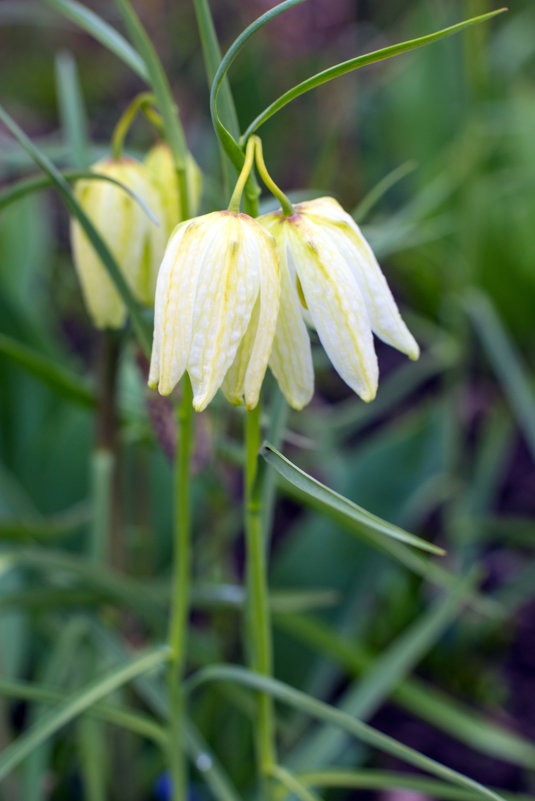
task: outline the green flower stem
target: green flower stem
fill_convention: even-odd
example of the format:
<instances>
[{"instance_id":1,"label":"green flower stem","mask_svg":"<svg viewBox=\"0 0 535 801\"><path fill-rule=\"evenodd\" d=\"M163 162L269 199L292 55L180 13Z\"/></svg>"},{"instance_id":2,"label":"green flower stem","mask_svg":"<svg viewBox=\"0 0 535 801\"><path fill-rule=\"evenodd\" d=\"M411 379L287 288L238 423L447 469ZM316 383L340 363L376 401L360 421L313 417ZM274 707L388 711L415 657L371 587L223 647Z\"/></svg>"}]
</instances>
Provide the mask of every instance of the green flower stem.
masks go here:
<instances>
[{"instance_id":1,"label":"green flower stem","mask_svg":"<svg viewBox=\"0 0 535 801\"><path fill-rule=\"evenodd\" d=\"M272 641L267 580L267 571L262 522L262 484L257 480L257 462L261 439L260 422L260 403L256 408L246 413L245 432L246 444L245 467L245 525L247 560L247 601L246 608L248 641L251 669L269 677L272 672ZM273 701L268 694L260 693L258 697L256 739L258 768L264 787L276 763Z\"/></svg>"},{"instance_id":2,"label":"green flower stem","mask_svg":"<svg viewBox=\"0 0 535 801\"><path fill-rule=\"evenodd\" d=\"M169 751L170 769L174 801L182 801L186 798L187 784L184 734L183 730L184 710L184 695L182 685L186 664L186 652L188 621L191 559L191 546L190 465L193 439L193 424L192 391L190 380L186 374L183 383L183 395L177 414L177 441L175 461L175 510L174 533L174 558L171 594L171 611L169 633L169 644L171 652L168 674L169 702L170 706Z\"/></svg>"},{"instance_id":3,"label":"green flower stem","mask_svg":"<svg viewBox=\"0 0 535 801\"><path fill-rule=\"evenodd\" d=\"M135 97L126 109L120 118L114 130L111 142L112 155L114 159L119 160L122 156L124 141L127 134L131 126L139 111L143 111L149 120L155 124L161 134L163 127L161 117L152 109L155 104L155 98L153 94L149 92L143 92Z\"/></svg>"},{"instance_id":4,"label":"green flower stem","mask_svg":"<svg viewBox=\"0 0 535 801\"><path fill-rule=\"evenodd\" d=\"M236 184L231 197L228 208L229 212L236 214L240 212L241 199L252 168L255 154L256 143L254 138L251 138L247 145L244 162Z\"/></svg>"},{"instance_id":5,"label":"green flower stem","mask_svg":"<svg viewBox=\"0 0 535 801\"><path fill-rule=\"evenodd\" d=\"M283 212L285 216L290 217L295 214L295 210L291 202L281 189L277 186L269 174L263 156L263 152L261 139L257 136L252 136L248 141L248 147L251 140L255 141L256 162L259 174L268 189L279 201Z\"/></svg>"},{"instance_id":6,"label":"green flower stem","mask_svg":"<svg viewBox=\"0 0 535 801\"><path fill-rule=\"evenodd\" d=\"M190 215L188 185L186 171L186 165L188 150L184 132L181 123L177 106L174 100L170 85L157 53L129 0L115 0L131 39L146 65L150 81L161 115L166 138L172 152L178 184L181 209L181 219L188 219Z\"/></svg>"}]
</instances>

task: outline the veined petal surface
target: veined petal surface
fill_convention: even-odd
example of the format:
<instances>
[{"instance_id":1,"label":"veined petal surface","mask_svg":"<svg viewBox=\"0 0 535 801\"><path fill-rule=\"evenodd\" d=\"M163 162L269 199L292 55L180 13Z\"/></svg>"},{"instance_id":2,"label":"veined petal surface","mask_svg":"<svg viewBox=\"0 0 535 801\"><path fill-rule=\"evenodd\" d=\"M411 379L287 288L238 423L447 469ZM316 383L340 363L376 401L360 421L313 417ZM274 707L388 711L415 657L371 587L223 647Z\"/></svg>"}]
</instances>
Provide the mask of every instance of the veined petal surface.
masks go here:
<instances>
[{"instance_id":1,"label":"veined petal surface","mask_svg":"<svg viewBox=\"0 0 535 801\"><path fill-rule=\"evenodd\" d=\"M258 245L261 268L259 272L259 293L253 309L247 330L240 344L234 360L225 377L222 388L228 400L235 404L240 404L245 400L246 409L253 409L258 402L261 387L269 359L276 327L279 308L280 280L278 257L274 240L260 225L256 224L258 232Z\"/></svg>"},{"instance_id":2,"label":"veined petal surface","mask_svg":"<svg viewBox=\"0 0 535 801\"><path fill-rule=\"evenodd\" d=\"M306 303L323 346L336 370L347 384L366 401L372 400L376 394L378 379L378 368L370 325L364 301L354 276L343 257L318 225L300 214L286 220L287 252L288 262L299 278Z\"/></svg>"},{"instance_id":3,"label":"veined petal surface","mask_svg":"<svg viewBox=\"0 0 535 801\"><path fill-rule=\"evenodd\" d=\"M312 397L314 388L314 375L309 334L303 318L303 308L297 292L295 271L291 274L287 256L286 224L283 218L269 214L259 219L274 236L278 247L280 262L280 302L277 323L269 365L287 401L291 407L299 410L309 403Z\"/></svg>"},{"instance_id":4,"label":"veined petal surface","mask_svg":"<svg viewBox=\"0 0 535 801\"><path fill-rule=\"evenodd\" d=\"M321 227L323 231L331 237L334 246L343 256L355 276L365 303L373 332L386 343L405 353L412 359L417 359L419 355L419 347L402 319L389 287L372 250L353 218L332 198L325 197L297 205L301 213Z\"/></svg>"}]
</instances>

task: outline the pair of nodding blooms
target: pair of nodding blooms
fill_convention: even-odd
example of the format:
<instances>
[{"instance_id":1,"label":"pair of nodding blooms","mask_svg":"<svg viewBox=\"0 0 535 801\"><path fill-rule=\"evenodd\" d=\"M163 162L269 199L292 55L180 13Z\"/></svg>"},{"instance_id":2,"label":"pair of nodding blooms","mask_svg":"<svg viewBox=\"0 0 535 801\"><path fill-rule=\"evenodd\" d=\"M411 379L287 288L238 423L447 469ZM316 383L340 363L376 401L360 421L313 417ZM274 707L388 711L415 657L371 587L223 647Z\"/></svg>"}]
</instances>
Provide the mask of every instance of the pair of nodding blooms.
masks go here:
<instances>
[{"instance_id":1,"label":"pair of nodding blooms","mask_svg":"<svg viewBox=\"0 0 535 801\"><path fill-rule=\"evenodd\" d=\"M159 143L150 150L143 163L128 157L104 159L94 164L90 170L104 179L82 179L75 183L75 196L109 248L137 300L147 306L153 306L158 270L170 235L181 218L179 189L170 148L164 143ZM73 218L71 222L71 239L75 266L79 277L85 302L97 328L121 328L125 323L127 310L111 279L77 220ZM190 154L185 165L190 207L195 214L199 208L201 188L201 172ZM138 200L143 202L160 224L151 219ZM112 181L120 183L132 192L134 197Z\"/></svg>"},{"instance_id":2,"label":"pair of nodding blooms","mask_svg":"<svg viewBox=\"0 0 535 801\"><path fill-rule=\"evenodd\" d=\"M192 382L194 409L203 411L220 387L230 403L255 408L266 369L270 367L289 405L299 410L313 398L314 378L308 326L314 327L331 362L344 381L366 402L375 398L378 382L378 367L372 333L415 360L419 355L419 347L404 323L374 254L355 222L333 198L325 197L292 206L267 173L258 137L250 137L245 164L228 211L217 211L178 224L170 238L158 277L156 292L154 338L148 385L165 395L170 394L186 370ZM255 219L238 211L242 189L251 168L254 152L259 173L270 190L280 199L283 209Z\"/></svg>"},{"instance_id":3,"label":"pair of nodding blooms","mask_svg":"<svg viewBox=\"0 0 535 801\"><path fill-rule=\"evenodd\" d=\"M417 360L420 348L406 327L374 255L356 223L333 198L325 197L292 206L267 173L257 137L250 137L243 169L228 211L217 211L178 223L179 199L170 152L163 144L152 150L143 165L130 159L97 163L93 169L125 184L149 206L164 223L159 230L130 196L117 186L105 181L79 181L75 189L78 198L110 247L136 298L149 306L153 301L157 271L166 238L172 230L156 281L154 337L148 384L164 395L170 394L186 370L192 380L194 409L203 411L220 387L230 403L255 408L268 364L289 404L297 410L308 404L313 394L314 378L308 327L314 327L333 365L345 382L366 402L376 397L378 369L372 334ZM76 221L71 225L74 255L88 309L98 327L121 327L127 312L109 277ZM254 159L267 187L279 198L283 209L255 219L239 211L242 191ZM192 159L187 166L191 209L198 208L200 185L199 171Z\"/></svg>"}]
</instances>

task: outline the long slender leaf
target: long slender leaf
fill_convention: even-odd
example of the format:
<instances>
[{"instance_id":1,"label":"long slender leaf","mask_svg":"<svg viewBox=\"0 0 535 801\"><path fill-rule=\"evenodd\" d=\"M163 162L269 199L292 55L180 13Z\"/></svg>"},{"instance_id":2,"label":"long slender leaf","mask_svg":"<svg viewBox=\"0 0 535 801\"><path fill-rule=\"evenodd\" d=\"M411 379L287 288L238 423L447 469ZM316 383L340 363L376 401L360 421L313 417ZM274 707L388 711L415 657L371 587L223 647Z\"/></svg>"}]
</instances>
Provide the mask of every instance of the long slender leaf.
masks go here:
<instances>
[{"instance_id":1,"label":"long slender leaf","mask_svg":"<svg viewBox=\"0 0 535 801\"><path fill-rule=\"evenodd\" d=\"M170 652L168 648L161 646L125 664L115 668L103 677L97 679L71 695L39 720L33 727L14 742L0 755L0 781L24 759L24 758L49 737L65 725L122 685L131 681L137 676L164 664L167 660Z\"/></svg>"},{"instance_id":2,"label":"long slender leaf","mask_svg":"<svg viewBox=\"0 0 535 801\"><path fill-rule=\"evenodd\" d=\"M143 60L122 35L95 13L85 6L73 0L43 0L49 5L79 26L117 56L144 80L148 83L149 79L147 68Z\"/></svg>"},{"instance_id":3,"label":"long slender leaf","mask_svg":"<svg viewBox=\"0 0 535 801\"><path fill-rule=\"evenodd\" d=\"M305 493L313 497L318 508L329 516L335 511L338 519L342 519L346 526L357 532L364 530L369 534L389 537L401 542L411 545L434 554L444 554L444 550L413 535L396 526L385 521L325 486L297 467L268 443L264 443L261 448L261 454L268 464L274 468L279 475Z\"/></svg>"},{"instance_id":4,"label":"long slender leaf","mask_svg":"<svg viewBox=\"0 0 535 801\"><path fill-rule=\"evenodd\" d=\"M167 141L172 151L177 169L184 171L188 153L187 144L169 82L157 53L131 4L128 0L114 0L119 10L130 36L143 58L147 68L149 82L156 98L157 105L161 115ZM181 203L187 203L187 194L181 194ZM182 218L188 218L188 208L182 210Z\"/></svg>"},{"instance_id":5,"label":"long slender leaf","mask_svg":"<svg viewBox=\"0 0 535 801\"><path fill-rule=\"evenodd\" d=\"M280 3L253 21L237 38L228 49L220 63L213 80L210 96L210 107L214 128L225 151L237 170L241 169L244 157L243 151L231 133L225 126L220 118L218 106L218 97L229 69L235 59L248 40L260 29L272 19L292 7L305 0L286 0Z\"/></svg>"},{"instance_id":6,"label":"long slender leaf","mask_svg":"<svg viewBox=\"0 0 535 801\"><path fill-rule=\"evenodd\" d=\"M221 53L212 17L208 0L194 0L194 5L201 42L205 66L209 85L211 86L221 61ZM236 141L239 137L240 132L238 119L228 79L225 77L221 86L219 101L220 115L222 121ZM230 187L234 171L223 148L221 146L222 164L226 193L230 193Z\"/></svg>"},{"instance_id":7,"label":"long slender leaf","mask_svg":"<svg viewBox=\"0 0 535 801\"><path fill-rule=\"evenodd\" d=\"M57 688L60 699L62 694L61 688L65 687L69 672L72 668L74 657L79 653L79 646L83 637L87 632L87 625L85 621L78 618L71 618L61 630L52 645L51 652L44 660L44 668L39 669L38 682L46 686ZM25 801L44 801L46 794L46 790L39 778L45 773L50 754L51 742L45 742L38 748L34 749L27 759L23 776L23 789ZM28 715L27 726L35 723L43 712L43 705L35 705Z\"/></svg>"},{"instance_id":8,"label":"long slender leaf","mask_svg":"<svg viewBox=\"0 0 535 801\"><path fill-rule=\"evenodd\" d=\"M6 358L32 375L50 388L61 397L88 408L94 408L96 403L96 394L89 386L85 386L82 379L54 360L14 340L6 335L0 333L0 355Z\"/></svg>"},{"instance_id":9,"label":"long slender leaf","mask_svg":"<svg viewBox=\"0 0 535 801\"><path fill-rule=\"evenodd\" d=\"M301 95L333 79L367 65L405 53L434 42L459 32L472 25L486 21L508 9L502 8L495 11L469 19L427 35L383 48L338 64L312 76L294 87L283 94L254 119L245 132L242 138L245 141L265 122L278 111L290 102Z\"/></svg>"},{"instance_id":10,"label":"long slender leaf","mask_svg":"<svg viewBox=\"0 0 535 801\"><path fill-rule=\"evenodd\" d=\"M0 119L35 162L50 178L60 194L70 212L77 218L85 233L110 276L116 288L129 311L140 343L146 354L150 355L151 345L151 335L139 306L115 259L104 241L74 196L68 183L50 160L42 153L36 147L17 124L0 105Z\"/></svg>"},{"instance_id":11,"label":"long slender leaf","mask_svg":"<svg viewBox=\"0 0 535 801\"><path fill-rule=\"evenodd\" d=\"M42 175L23 179L10 185L0 193L0 210L5 207L31 193L53 187L55 183L53 179L46 175ZM110 176L86 170L73 170L69 171L61 171L61 176L68 182L80 180L102 180L114 184L124 191L142 208L145 213L155 224L159 225L159 220L145 203L143 199L124 184Z\"/></svg>"},{"instance_id":12,"label":"long slender leaf","mask_svg":"<svg viewBox=\"0 0 535 801\"><path fill-rule=\"evenodd\" d=\"M270 678L241 667L229 665L213 665L199 671L187 681L187 685L190 692L204 684L214 682L235 682L267 694L287 705L301 710L312 717L338 726L366 744L397 757L416 767L459 786L476 791L483 797L491 798L495 801L504 801L503 797L464 775L400 743L390 736L381 733L372 727L275 679Z\"/></svg>"},{"instance_id":13,"label":"long slender leaf","mask_svg":"<svg viewBox=\"0 0 535 801\"><path fill-rule=\"evenodd\" d=\"M475 579L473 574L460 580L455 589L417 620L392 643L364 674L361 679L347 690L337 704L340 709L349 714L360 719L368 719L391 693L395 686L399 684L431 648L458 614L460 609L473 587ZM306 764L323 765L333 761L345 743L344 733L330 727L324 727L303 740L289 760L289 765L294 769L303 769Z\"/></svg>"},{"instance_id":14,"label":"long slender leaf","mask_svg":"<svg viewBox=\"0 0 535 801\"><path fill-rule=\"evenodd\" d=\"M16 565L37 570L71 574L95 588L106 597L117 601L138 614L149 623L160 622L163 606L139 582L121 575L101 565L96 565L88 559L64 552L41 548L21 548L3 554L2 559L5 566Z\"/></svg>"},{"instance_id":15,"label":"long slender leaf","mask_svg":"<svg viewBox=\"0 0 535 801\"><path fill-rule=\"evenodd\" d=\"M87 709L84 713L128 730L161 744L166 744L166 735L162 727L149 718L122 706L102 703L96 703ZM17 699L50 704L60 703L66 697L64 692L46 687L42 687L32 682L16 681L0 678L0 695Z\"/></svg>"},{"instance_id":16,"label":"long slender leaf","mask_svg":"<svg viewBox=\"0 0 535 801\"><path fill-rule=\"evenodd\" d=\"M450 696L414 677L407 677L393 690L391 699L405 709L468 746L492 757L508 760L512 763L533 769L535 765L535 744L502 727L491 719L466 707ZM318 619L300 615L276 615L274 619L277 627L287 632L346 668L352 676L357 676L366 671L371 671L379 658L369 651L360 643L342 636Z\"/></svg>"},{"instance_id":17,"label":"long slender leaf","mask_svg":"<svg viewBox=\"0 0 535 801\"><path fill-rule=\"evenodd\" d=\"M527 370L518 354L491 301L483 292L473 289L465 296L464 306L473 324L490 362L497 375L525 437L534 459L535 459L535 392Z\"/></svg>"},{"instance_id":18,"label":"long slender leaf","mask_svg":"<svg viewBox=\"0 0 535 801\"><path fill-rule=\"evenodd\" d=\"M297 777L305 784L320 788L337 788L374 790L403 789L413 790L424 796L449 801L475 801L480 797L479 793L455 787L442 782L406 773L399 773L369 769L360 771L348 771L341 768L334 768L327 770L301 774ZM531 801L531 797L526 795L503 792L503 797L509 801Z\"/></svg>"},{"instance_id":19,"label":"long slender leaf","mask_svg":"<svg viewBox=\"0 0 535 801\"><path fill-rule=\"evenodd\" d=\"M72 163L79 169L84 170L90 165L87 119L76 67L76 63L72 54L67 51L61 51L56 58L56 77L59 108L65 139L69 146Z\"/></svg>"},{"instance_id":20,"label":"long slender leaf","mask_svg":"<svg viewBox=\"0 0 535 801\"><path fill-rule=\"evenodd\" d=\"M240 801L239 797L232 785L223 768L208 747L195 725L190 719L185 718L185 730L186 748L193 763L202 776L207 785L211 788L217 801ZM169 706L165 692L160 684L156 683L153 677L141 675L132 681L134 687L144 702L164 721L168 720L169 712ZM94 630L97 643L108 653L116 658L125 658L126 650L120 640L111 633L96 625Z\"/></svg>"},{"instance_id":21,"label":"long slender leaf","mask_svg":"<svg viewBox=\"0 0 535 801\"><path fill-rule=\"evenodd\" d=\"M307 788L298 778L285 768L279 765L276 765L271 768L271 775L281 783L283 787L302 801L321 801L318 794Z\"/></svg>"}]
</instances>

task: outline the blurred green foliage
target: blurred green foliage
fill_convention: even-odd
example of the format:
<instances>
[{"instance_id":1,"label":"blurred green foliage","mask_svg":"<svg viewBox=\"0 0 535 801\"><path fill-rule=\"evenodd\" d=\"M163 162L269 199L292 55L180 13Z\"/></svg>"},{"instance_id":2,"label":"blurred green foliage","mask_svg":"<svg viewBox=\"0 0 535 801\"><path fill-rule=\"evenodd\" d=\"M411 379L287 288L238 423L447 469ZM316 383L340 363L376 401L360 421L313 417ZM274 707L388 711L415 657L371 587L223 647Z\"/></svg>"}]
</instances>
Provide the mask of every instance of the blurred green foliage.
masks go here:
<instances>
[{"instance_id":1,"label":"blurred green foliage","mask_svg":"<svg viewBox=\"0 0 535 801\"><path fill-rule=\"evenodd\" d=\"M275 507L271 580L275 613L277 678L357 713L352 694L381 667L376 701L363 717L375 714L378 727L485 783L520 792L534 792L535 712L526 666L533 587L535 413L533 313L535 293L535 8L530 0L518 0L507 16L422 50L360 71L296 101L261 129L267 162L278 183L294 193L328 193L353 209L390 173L410 161L406 171L367 212L361 221L425 353L415 366L379 345L382 380L377 401L368 408L350 395L318 355L317 394L309 408L282 421L281 448L302 468L371 511L448 549L444 565L459 575L478 565L481 591L502 604L483 614L460 602L448 615L436 611L446 600L437 587L346 532L336 521L301 506L282 482ZM0 662L2 678L30 680L66 694L121 657L126 646L154 645L165 635L170 556L172 412L145 388L145 364L132 343L123 348L119 379L121 434L121 516L112 566L100 570L87 561L96 338L83 308L68 248L66 214L51 193L26 198L0 212ZM2 101L50 157L62 167L76 167L59 111L54 61L59 49L74 53L87 115L92 160L106 152L113 125L143 83L116 58L42 3L0 3ZM263 30L232 69L231 81L242 125L293 83L334 62L491 10L487 0L365 3L309 1ZM219 402L197 419L195 507L195 593L190 666L242 659L239 614L243 575L237 455L241 414ZM3 788L5 799L155 799L165 762L156 746L105 723L96 733L85 716L24 762ZM136 5L172 80L193 152L207 175L218 176L218 154L207 110L208 93L191 5L146 1ZM251 787L250 696L237 686L219 685L196 694L191 717L244 797ZM318 771L327 752L337 765L397 769L399 764L324 728L313 736L303 713L283 711L278 732L291 766ZM224 1L213 6L223 49L265 4ZM39 715L40 705L6 699L0 699L0 739L6 741ZM0 177L6 182L35 171L17 146L1 133ZM158 680L146 679L116 693L114 700L145 711L158 705ZM13 352L13 341L47 361L46 379ZM222 202L219 177L206 178L205 211ZM153 139L142 122L129 141L133 153L145 151ZM119 28L114 11L102 1L91 7ZM209 797L196 772L191 774L201 798ZM438 799L441 788L420 788ZM421 624L412 641L406 633Z\"/></svg>"}]
</instances>

